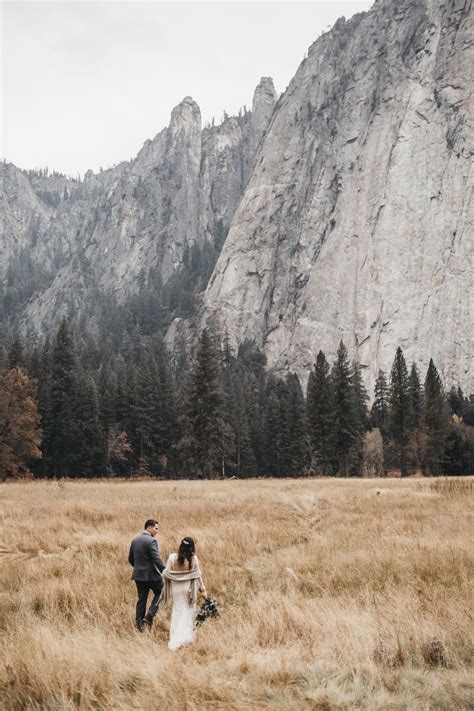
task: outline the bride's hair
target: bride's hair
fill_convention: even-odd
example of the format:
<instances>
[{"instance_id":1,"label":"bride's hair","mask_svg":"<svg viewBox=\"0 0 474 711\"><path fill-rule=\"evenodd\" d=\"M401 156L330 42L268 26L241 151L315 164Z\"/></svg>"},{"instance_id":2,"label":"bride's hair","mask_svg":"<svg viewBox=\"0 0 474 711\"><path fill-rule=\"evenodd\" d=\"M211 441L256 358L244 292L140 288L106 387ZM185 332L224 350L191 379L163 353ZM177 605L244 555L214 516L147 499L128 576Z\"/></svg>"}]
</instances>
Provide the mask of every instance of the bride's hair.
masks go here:
<instances>
[{"instance_id":1,"label":"bride's hair","mask_svg":"<svg viewBox=\"0 0 474 711\"><path fill-rule=\"evenodd\" d=\"M193 539L188 536L181 541L178 552L178 565L183 566L185 560L188 560L190 569L195 550L195 545Z\"/></svg>"}]
</instances>

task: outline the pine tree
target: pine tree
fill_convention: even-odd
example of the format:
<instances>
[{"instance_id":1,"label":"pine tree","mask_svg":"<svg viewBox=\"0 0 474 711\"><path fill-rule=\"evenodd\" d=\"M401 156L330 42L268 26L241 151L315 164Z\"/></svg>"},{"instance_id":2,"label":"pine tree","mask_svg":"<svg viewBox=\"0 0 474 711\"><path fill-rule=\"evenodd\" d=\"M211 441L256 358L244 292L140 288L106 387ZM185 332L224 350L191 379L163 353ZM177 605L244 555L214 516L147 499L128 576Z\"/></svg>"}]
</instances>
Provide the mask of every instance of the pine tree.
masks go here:
<instances>
[{"instance_id":1,"label":"pine tree","mask_svg":"<svg viewBox=\"0 0 474 711\"><path fill-rule=\"evenodd\" d=\"M263 423L263 432L264 474L274 476L280 476L282 463L281 460L281 422L280 403L277 390L277 383L275 378L268 378L265 394L264 418Z\"/></svg>"},{"instance_id":2,"label":"pine tree","mask_svg":"<svg viewBox=\"0 0 474 711\"><path fill-rule=\"evenodd\" d=\"M268 471L267 450L265 439L265 420L267 377L265 369L266 357L253 340L246 339L238 348L236 361L240 372L245 374L243 390L241 396L243 400L242 409L246 416L243 424L244 432L243 438L245 454L241 448L241 472L246 475L255 474L264 475ZM245 441L247 428L250 442L249 446Z\"/></svg>"},{"instance_id":3,"label":"pine tree","mask_svg":"<svg viewBox=\"0 0 474 711\"><path fill-rule=\"evenodd\" d=\"M389 396L388 386L385 375L383 371L379 370L374 389L374 402L371 411L371 422L372 428L378 428L383 438L387 436L388 424Z\"/></svg>"},{"instance_id":4,"label":"pine tree","mask_svg":"<svg viewBox=\"0 0 474 711\"><path fill-rule=\"evenodd\" d=\"M150 352L144 352L142 356L136 372L137 377L135 417L139 444L139 455L146 459L152 473L157 473L158 461L160 450L160 438L159 434L161 414L160 410L161 396L158 379L156 362Z\"/></svg>"},{"instance_id":5,"label":"pine tree","mask_svg":"<svg viewBox=\"0 0 474 711\"><path fill-rule=\"evenodd\" d=\"M244 476L262 474L265 461L263 435L263 408L265 384L265 376L261 373L259 377L246 366L244 362L240 361L239 366L242 373L242 383L238 393L239 407L241 413L242 431L240 438L240 471Z\"/></svg>"},{"instance_id":6,"label":"pine tree","mask_svg":"<svg viewBox=\"0 0 474 711\"><path fill-rule=\"evenodd\" d=\"M258 409L258 400L255 396L257 392L255 388L254 376L248 373L242 368L236 369L236 381L234 386L235 394L235 417L234 424L236 451L236 475L239 477L244 476L255 476L257 473L257 463L251 436L253 418L252 413Z\"/></svg>"},{"instance_id":7,"label":"pine tree","mask_svg":"<svg viewBox=\"0 0 474 711\"><path fill-rule=\"evenodd\" d=\"M418 368L417 367L415 362L413 362L411 368L409 378L409 385L408 389L410 405L409 420L409 427L413 429L419 429L421 423L422 407L422 391Z\"/></svg>"},{"instance_id":8,"label":"pine tree","mask_svg":"<svg viewBox=\"0 0 474 711\"><path fill-rule=\"evenodd\" d=\"M290 472L295 475L300 475L308 462L308 453L306 423L306 410L303 392L298 377L294 374L289 374L286 381L289 392L290 454Z\"/></svg>"},{"instance_id":9,"label":"pine tree","mask_svg":"<svg viewBox=\"0 0 474 711\"><path fill-rule=\"evenodd\" d=\"M40 417L42 432L43 436L42 441L43 458L34 465L34 471L45 476L51 475L52 469L52 431L53 425L51 411L51 349L49 337L47 337L42 347L39 355L40 367L37 379L38 383L38 410Z\"/></svg>"},{"instance_id":10,"label":"pine tree","mask_svg":"<svg viewBox=\"0 0 474 711\"><path fill-rule=\"evenodd\" d=\"M354 419L357 435L353 447L352 456L358 473L362 471L364 447L364 437L368 427L368 414L367 403L369 398L363 382L360 364L354 361L352 365L351 376L352 395L354 406Z\"/></svg>"},{"instance_id":11,"label":"pine tree","mask_svg":"<svg viewBox=\"0 0 474 711\"><path fill-rule=\"evenodd\" d=\"M74 445L69 454L68 463L70 473L82 476L102 476L105 472L106 444L104 438L104 432L101 426L99 414L99 400L96 385L91 376L83 373L75 377L71 399L74 415L72 422Z\"/></svg>"},{"instance_id":12,"label":"pine tree","mask_svg":"<svg viewBox=\"0 0 474 711\"><path fill-rule=\"evenodd\" d=\"M437 370L431 358L430 360L425 380L422 415L422 427L424 439L422 450L424 470L433 475L439 474L443 472L444 457L450 422L449 413L443 387Z\"/></svg>"},{"instance_id":13,"label":"pine tree","mask_svg":"<svg viewBox=\"0 0 474 711\"><path fill-rule=\"evenodd\" d=\"M357 424L358 429L363 433L368 429L368 414L367 403L369 399L368 394L363 381L360 364L358 362L354 361L352 365L351 380L353 391L354 405Z\"/></svg>"},{"instance_id":14,"label":"pine tree","mask_svg":"<svg viewBox=\"0 0 474 711\"><path fill-rule=\"evenodd\" d=\"M359 434L351 378L351 370L345 346L341 340L337 353L337 357L332 370L332 379L334 395L335 415L335 455L337 459L339 472L346 476L349 474L353 459L354 447L358 439Z\"/></svg>"},{"instance_id":15,"label":"pine tree","mask_svg":"<svg viewBox=\"0 0 474 711\"><path fill-rule=\"evenodd\" d=\"M223 457L223 466L224 472L234 472L238 465L238 455L237 432L240 424L237 409L237 390L238 384L236 379L235 362L227 335L225 334L221 356L220 371L220 378L222 398L222 413L225 426L225 431Z\"/></svg>"},{"instance_id":16,"label":"pine tree","mask_svg":"<svg viewBox=\"0 0 474 711\"><path fill-rule=\"evenodd\" d=\"M160 347L157 365L157 372L161 401L159 405L160 416L159 421L159 469L160 473L171 472L177 472L178 464L176 445L180 437L180 431L178 421L178 395L175 388L172 373L169 364L170 356L161 344Z\"/></svg>"},{"instance_id":17,"label":"pine tree","mask_svg":"<svg viewBox=\"0 0 474 711\"><path fill-rule=\"evenodd\" d=\"M459 385L457 387L453 385L451 388L447 398L450 409L453 414L460 418L464 418L465 404L465 399L462 390Z\"/></svg>"},{"instance_id":18,"label":"pine tree","mask_svg":"<svg viewBox=\"0 0 474 711\"><path fill-rule=\"evenodd\" d=\"M190 390L187 411L185 415L187 422L187 433L186 449L188 453L188 461L198 474L212 479L222 468L223 441L224 435L224 424L222 416L222 396L220 387L218 361L212 345L208 330L204 329L201 334L198 344L196 358L190 377Z\"/></svg>"},{"instance_id":19,"label":"pine tree","mask_svg":"<svg viewBox=\"0 0 474 711\"><path fill-rule=\"evenodd\" d=\"M291 430L291 405L289 389L287 383L280 379L276 380L276 392L278 400L278 430L279 452L279 476L288 476L292 470L292 453Z\"/></svg>"},{"instance_id":20,"label":"pine tree","mask_svg":"<svg viewBox=\"0 0 474 711\"><path fill-rule=\"evenodd\" d=\"M75 453L76 441L74 402L77 371L77 365L73 337L67 321L63 319L56 336L52 353L51 372L50 407L50 429L49 433L50 443L49 459L53 473L59 476L66 476L72 473L71 465L76 459Z\"/></svg>"},{"instance_id":21,"label":"pine tree","mask_svg":"<svg viewBox=\"0 0 474 711\"><path fill-rule=\"evenodd\" d=\"M106 436L108 431L113 427L116 420L115 404L116 396L116 381L112 374L108 364L105 362L100 365L98 377L99 414L102 427L104 431L104 436Z\"/></svg>"},{"instance_id":22,"label":"pine tree","mask_svg":"<svg viewBox=\"0 0 474 711\"><path fill-rule=\"evenodd\" d=\"M334 473L334 469L335 421L334 396L330 375L330 367L323 352L319 350L314 368L309 375L307 390L307 401L306 406L307 412L308 434L312 455L312 466L323 474L330 475Z\"/></svg>"},{"instance_id":23,"label":"pine tree","mask_svg":"<svg viewBox=\"0 0 474 711\"><path fill-rule=\"evenodd\" d=\"M409 438L409 455L411 460L410 465L412 469L418 470L420 467L421 450L420 443L420 433L422 410L422 400L423 394L418 370L414 361L410 369L408 394L409 396L409 414L408 425L410 429Z\"/></svg>"},{"instance_id":24,"label":"pine tree","mask_svg":"<svg viewBox=\"0 0 474 711\"><path fill-rule=\"evenodd\" d=\"M137 414L139 407L138 396L138 374L133 349L128 348L120 354L116 360L115 372L116 376L115 405L116 420L115 425L120 432L125 432L132 451L123 466L125 474L130 474L137 465L141 450L141 443L138 431L138 419Z\"/></svg>"},{"instance_id":25,"label":"pine tree","mask_svg":"<svg viewBox=\"0 0 474 711\"><path fill-rule=\"evenodd\" d=\"M391 370L389 400L390 405L389 414L390 434L395 446L395 461L399 468L402 476L407 475L407 446L410 415L409 383L406 363L402 349L398 346Z\"/></svg>"}]
</instances>

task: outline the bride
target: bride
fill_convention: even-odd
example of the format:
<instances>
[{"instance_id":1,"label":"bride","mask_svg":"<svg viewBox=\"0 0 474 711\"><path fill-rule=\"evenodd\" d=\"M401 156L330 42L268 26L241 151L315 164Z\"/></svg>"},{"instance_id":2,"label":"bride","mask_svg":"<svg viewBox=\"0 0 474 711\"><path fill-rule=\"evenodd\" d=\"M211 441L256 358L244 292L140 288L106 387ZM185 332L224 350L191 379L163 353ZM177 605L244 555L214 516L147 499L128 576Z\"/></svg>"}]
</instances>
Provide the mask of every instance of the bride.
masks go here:
<instances>
[{"instance_id":1,"label":"bride","mask_svg":"<svg viewBox=\"0 0 474 711\"><path fill-rule=\"evenodd\" d=\"M160 601L164 605L169 601L171 593L173 603L170 626L170 639L167 647L173 651L185 644L192 642L195 636L195 624L197 595L198 589L206 598L207 594L203 581L198 558L195 554L195 545L192 538L186 537L181 542L177 553L173 553L169 556L166 567L162 574L164 585Z\"/></svg>"}]
</instances>

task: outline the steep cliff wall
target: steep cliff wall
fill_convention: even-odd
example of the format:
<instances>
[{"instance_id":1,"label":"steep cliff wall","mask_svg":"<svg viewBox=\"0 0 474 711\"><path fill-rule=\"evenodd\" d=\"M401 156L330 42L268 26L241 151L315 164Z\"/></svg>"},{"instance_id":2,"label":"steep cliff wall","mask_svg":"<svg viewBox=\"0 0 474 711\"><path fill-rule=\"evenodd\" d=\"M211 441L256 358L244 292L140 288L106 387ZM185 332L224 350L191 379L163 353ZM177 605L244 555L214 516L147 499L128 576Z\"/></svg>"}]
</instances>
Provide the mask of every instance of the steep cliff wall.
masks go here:
<instances>
[{"instance_id":1,"label":"steep cliff wall","mask_svg":"<svg viewBox=\"0 0 474 711\"><path fill-rule=\"evenodd\" d=\"M372 384L379 368L388 370L398 344L424 367L432 356L448 381L459 378L463 386L473 388L472 335L473 156L474 152L473 10L471 0L378 0L370 12L354 16L348 23L340 19L333 29L315 42L276 108L257 156L256 167L234 219L205 296L205 317L220 315L234 341L256 336L274 367L306 376L320 348L332 356L342 338L364 367L367 383Z\"/></svg>"},{"instance_id":2,"label":"steep cliff wall","mask_svg":"<svg viewBox=\"0 0 474 711\"><path fill-rule=\"evenodd\" d=\"M199 106L188 96L172 112L170 124L153 139L146 142L134 161L97 174L88 172L81 184L59 176L40 176L26 173L9 164L0 166L2 223L3 229L0 239L0 285L8 290L8 275L23 273L27 267L34 289L16 316L24 329L48 334L64 313L85 324L93 317L92 294L110 294L119 303L126 303L153 273L155 289L157 281L164 284L182 267L184 252L195 244L223 242L254 164L256 151L277 99L272 80L264 77L256 89L252 110L235 117L228 117L220 125L202 129Z\"/></svg>"}]
</instances>

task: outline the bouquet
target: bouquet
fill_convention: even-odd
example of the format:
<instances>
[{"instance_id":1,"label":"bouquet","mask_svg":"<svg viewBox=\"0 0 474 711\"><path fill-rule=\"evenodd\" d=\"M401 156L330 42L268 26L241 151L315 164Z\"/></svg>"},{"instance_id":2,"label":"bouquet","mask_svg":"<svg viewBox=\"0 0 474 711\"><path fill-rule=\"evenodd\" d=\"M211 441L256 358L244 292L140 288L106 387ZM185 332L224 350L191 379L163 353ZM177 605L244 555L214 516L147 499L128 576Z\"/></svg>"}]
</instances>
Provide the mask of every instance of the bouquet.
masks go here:
<instances>
[{"instance_id":1,"label":"bouquet","mask_svg":"<svg viewBox=\"0 0 474 711\"><path fill-rule=\"evenodd\" d=\"M204 622L206 618L211 617L217 617L220 613L220 609L217 600L213 598L206 598L202 605L200 610L197 614L196 619L196 624L200 625Z\"/></svg>"}]
</instances>

